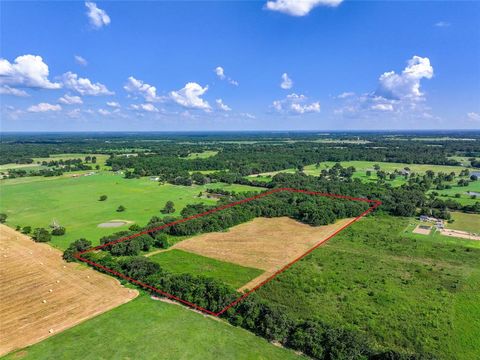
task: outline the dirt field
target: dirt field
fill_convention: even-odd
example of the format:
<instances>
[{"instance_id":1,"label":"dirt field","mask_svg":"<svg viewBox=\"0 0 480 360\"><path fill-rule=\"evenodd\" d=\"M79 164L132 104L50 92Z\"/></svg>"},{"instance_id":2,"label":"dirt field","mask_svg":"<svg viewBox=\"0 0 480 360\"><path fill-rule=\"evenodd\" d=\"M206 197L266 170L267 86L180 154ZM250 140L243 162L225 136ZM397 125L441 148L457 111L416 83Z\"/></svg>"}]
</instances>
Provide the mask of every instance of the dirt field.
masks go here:
<instances>
[{"instance_id":1,"label":"dirt field","mask_svg":"<svg viewBox=\"0 0 480 360\"><path fill-rule=\"evenodd\" d=\"M314 246L324 241L329 236L353 219L343 219L332 225L314 227L298 222L287 217L279 218L258 218L250 222L233 227L227 232L210 233L198 236L182 241L173 247L205 256L250 267L261 269L267 271L239 289L241 291L252 288L267 278L272 274Z\"/></svg>"},{"instance_id":2,"label":"dirt field","mask_svg":"<svg viewBox=\"0 0 480 360\"><path fill-rule=\"evenodd\" d=\"M419 224L413 231L413 233L425 235L429 235L432 229L432 226L428 225Z\"/></svg>"},{"instance_id":3,"label":"dirt field","mask_svg":"<svg viewBox=\"0 0 480 360\"><path fill-rule=\"evenodd\" d=\"M440 230L441 235L455 237L459 238L463 238L471 240L480 240L480 236L479 235L475 235L471 233L463 231L450 229L444 229Z\"/></svg>"},{"instance_id":4,"label":"dirt field","mask_svg":"<svg viewBox=\"0 0 480 360\"><path fill-rule=\"evenodd\" d=\"M25 347L73 326L81 322L129 301L137 296L139 292L122 287L117 280L76 264L62 262L61 252L45 244L40 244L4 225L0 225L0 319L1 324L0 339L0 356L16 349Z\"/></svg>"}]
</instances>

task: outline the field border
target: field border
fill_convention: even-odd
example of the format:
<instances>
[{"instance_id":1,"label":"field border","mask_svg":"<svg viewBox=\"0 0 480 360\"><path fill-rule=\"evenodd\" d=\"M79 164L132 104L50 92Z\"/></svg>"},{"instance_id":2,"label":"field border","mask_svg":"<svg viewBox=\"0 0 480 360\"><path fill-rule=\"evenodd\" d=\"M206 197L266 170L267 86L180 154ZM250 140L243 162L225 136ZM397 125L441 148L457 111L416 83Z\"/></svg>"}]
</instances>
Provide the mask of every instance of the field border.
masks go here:
<instances>
[{"instance_id":1,"label":"field border","mask_svg":"<svg viewBox=\"0 0 480 360\"><path fill-rule=\"evenodd\" d=\"M288 188L279 188L267 191L255 196L214 208L207 211L154 228L146 230L97 246L91 248L74 254L75 258L126 280L153 291L161 295L182 303L207 314L218 317L226 311L240 302L264 285L289 268L297 262L328 241L340 232L372 211L382 204L381 201L320 192ZM267 196L275 193L286 192L301 193L311 195L337 198L347 200L365 202L371 204L369 208L329 236L321 242L317 244L301 255L274 273L269 277L253 288L246 292L219 311L213 312L209 310L171 294L132 278L119 272L80 256L86 253L98 250L111 245L132 239L145 234L156 231L181 223L201 217L235 206Z\"/></svg>"}]
</instances>

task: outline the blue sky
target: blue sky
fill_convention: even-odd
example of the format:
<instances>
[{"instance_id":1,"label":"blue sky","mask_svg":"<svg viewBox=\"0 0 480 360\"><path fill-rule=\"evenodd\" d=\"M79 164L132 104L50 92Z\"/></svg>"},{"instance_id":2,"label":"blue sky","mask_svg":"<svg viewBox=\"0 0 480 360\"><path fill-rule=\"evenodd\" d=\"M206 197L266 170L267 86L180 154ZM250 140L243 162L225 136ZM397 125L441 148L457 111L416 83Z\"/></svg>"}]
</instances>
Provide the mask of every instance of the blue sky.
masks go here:
<instances>
[{"instance_id":1,"label":"blue sky","mask_svg":"<svg viewBox=\"0 0 480 360\"><path fill-rule=\"evenodd\" d=\"M0 62L1 130L5 131L206 130L276 130L423 129L480 128L480 2L399 1L391 2L335 0L273 0L269 1L147 2L0 2L2 36Z\"/></svg>"}]
</instances>

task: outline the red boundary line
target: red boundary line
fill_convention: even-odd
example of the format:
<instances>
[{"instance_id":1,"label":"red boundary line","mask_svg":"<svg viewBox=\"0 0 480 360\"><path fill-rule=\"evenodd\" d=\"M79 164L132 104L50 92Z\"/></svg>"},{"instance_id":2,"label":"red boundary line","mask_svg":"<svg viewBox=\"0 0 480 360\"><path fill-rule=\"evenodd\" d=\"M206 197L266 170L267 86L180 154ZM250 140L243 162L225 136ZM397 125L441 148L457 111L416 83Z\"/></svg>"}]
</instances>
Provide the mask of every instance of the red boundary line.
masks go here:
<instances>
[{"instance_id":1,"label":"red boundary line","mask_svg":"<svg viewBox=\"0 0 480 360\"><path fill-rule=\"evenodd\" d=\"M260 194L255 196L231 203L185 218L157 227L150 229L97 246L78 253L74 254L75 258L124 279L167 297L173 299L205 313L215 316L219 316L229 309L237 304L281 273L325 243L336 235L341 231L369 213L382 204L380 200L373 200L340 195L288 188L278 188ZM92 261L80 256L86 253L104 248L104 247L135 238L141 235L146 234L197 218L260 198L282 191L308 194L309 195L323 196L356 201L366 202L372 205L364 212L343 226L321 242L311 248L306 252L289 263L262 282L232 302L216 313L190 302L156 288Z\"/></svg>"}]
</instances>

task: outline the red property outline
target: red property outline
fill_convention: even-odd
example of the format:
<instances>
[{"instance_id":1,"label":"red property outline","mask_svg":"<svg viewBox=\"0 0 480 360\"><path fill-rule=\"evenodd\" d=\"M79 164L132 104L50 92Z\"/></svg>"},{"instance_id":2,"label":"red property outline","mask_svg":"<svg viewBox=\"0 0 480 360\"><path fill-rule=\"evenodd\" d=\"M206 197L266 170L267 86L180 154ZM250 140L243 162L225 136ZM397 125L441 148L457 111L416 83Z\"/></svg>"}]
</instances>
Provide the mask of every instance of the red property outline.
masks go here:
<instances>
[{"instance_id":1,"label":"red property outline","mask_svg":"<svg viewBox=\"0 0 480 360\"><path fill-rule=\"evenodd\" d=\"M110 273L162 295L187 305L195 309L213 316L219 316L229 309L237 304L281 273L325 243L336 235L341 231L360 219L382 204L382 201L326 193L288 188L277 188L246 199L234 202L185 218L154 228L150 229L97 246L74 254L75 258ZM121 273L85 258L80 256L84 254L93 251L99 250L107 246L132 239L144 234L159 230L213 213L279 192L283 191L336 198L364 202L372 204L367 210L346 224L322 241L311 248L306 252L289 263L262 282L226 306L218 312L214 312L149 285L125 275Z\"/></svg>"}]
</instances>

